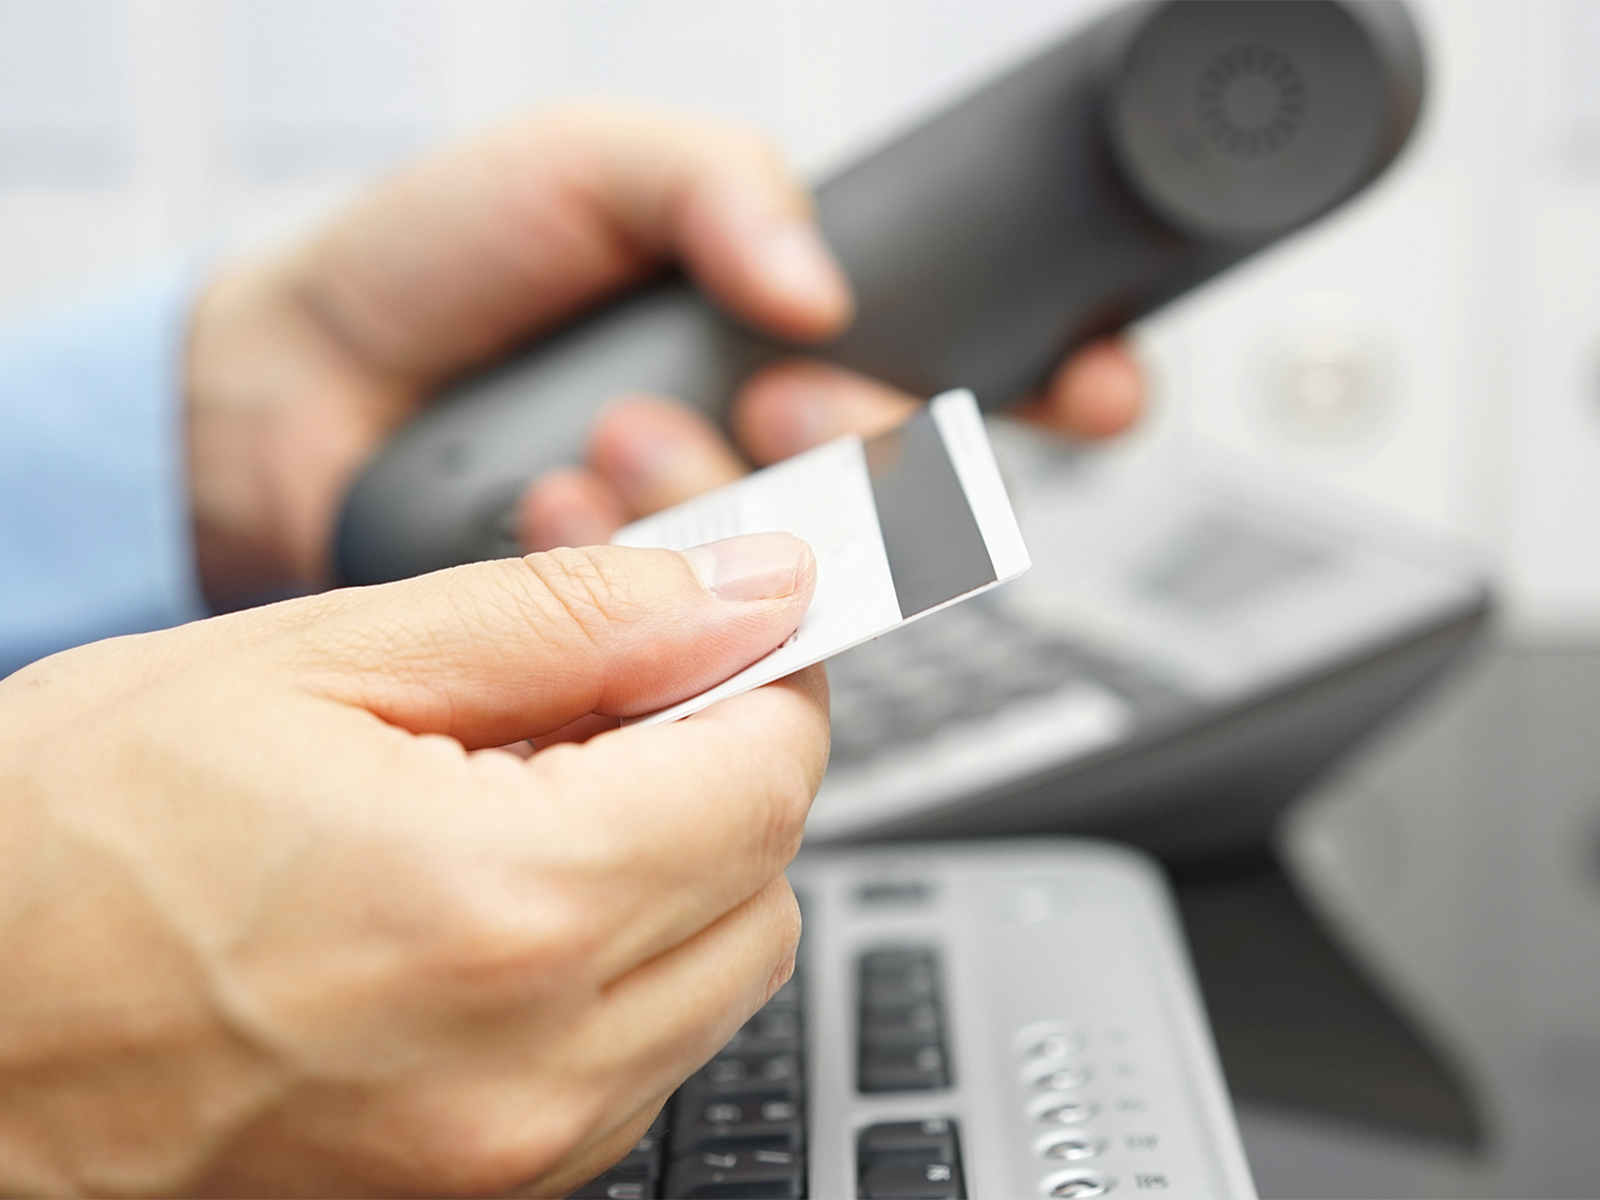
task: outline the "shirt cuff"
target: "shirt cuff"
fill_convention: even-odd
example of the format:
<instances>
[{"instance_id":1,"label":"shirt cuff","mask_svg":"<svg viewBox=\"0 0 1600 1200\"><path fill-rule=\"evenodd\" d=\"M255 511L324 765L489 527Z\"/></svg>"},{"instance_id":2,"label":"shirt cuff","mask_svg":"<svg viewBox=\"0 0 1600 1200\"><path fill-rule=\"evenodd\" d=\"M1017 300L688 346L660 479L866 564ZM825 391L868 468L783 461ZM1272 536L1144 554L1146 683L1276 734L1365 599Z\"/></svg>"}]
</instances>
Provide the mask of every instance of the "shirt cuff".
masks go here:
<instances>
[{"instance_id":1,"label":"shirt cuff","mask_svg":"<svg viewBox=\"0 0 1600 1200\"><path fill-rule=\"evenodd\" d=\"M80 307L0 327L0 671L1 676L42 655L99 638L165 627L205 615L195 567L187 480L184 367L190 312L202 277L196 263L187 261Z\"/></svg>"}]
</instances>

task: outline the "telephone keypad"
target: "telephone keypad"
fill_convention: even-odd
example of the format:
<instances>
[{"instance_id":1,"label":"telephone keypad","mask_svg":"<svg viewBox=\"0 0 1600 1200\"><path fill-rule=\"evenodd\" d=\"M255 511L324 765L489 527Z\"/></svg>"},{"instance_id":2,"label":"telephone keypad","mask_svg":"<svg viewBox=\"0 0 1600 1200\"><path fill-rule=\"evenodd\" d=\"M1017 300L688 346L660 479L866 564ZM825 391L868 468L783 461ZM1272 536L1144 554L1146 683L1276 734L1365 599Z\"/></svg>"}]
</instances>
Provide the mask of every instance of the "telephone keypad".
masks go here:
<instances>
[{"instance_id":1,"label":"telephone keypad","mask_svg":"<svg viewBox=\"0 0 1600 1200\"><path fill-rule=\"evenodd\" d=\"M1144 1113L1147 1106L1142 1096L1106 1090L1136 1073L1128 1055L1127 1036L1120 1030L1111 1030L1095 1041L1080 1029L1060 1021L1040 1021L1021 1029L1012 1042L1023 1062L1017 1076L1024 1115L1052 1129L1036 1137L1032 1146L1044 1165L1058 1168L1041 1175L1039 1191L1046 1197L1085 1198L1104 1196L1118 1187L1117 1175L1087 1168L1092 1160L1118 1156L1118 1149L1134 1153L1141 1169L1131 1176L1136 1192L1166 1191L1169 1179L1150 1159L1160 1140L1147 1126L1116 1136L1115 1123L1126 1115ZM1103 1048L1115 1057L1097 1072L1094 1051ZM1062 1170L1062 1163L1083 1164Z\"/></svg>"}]
</instances>

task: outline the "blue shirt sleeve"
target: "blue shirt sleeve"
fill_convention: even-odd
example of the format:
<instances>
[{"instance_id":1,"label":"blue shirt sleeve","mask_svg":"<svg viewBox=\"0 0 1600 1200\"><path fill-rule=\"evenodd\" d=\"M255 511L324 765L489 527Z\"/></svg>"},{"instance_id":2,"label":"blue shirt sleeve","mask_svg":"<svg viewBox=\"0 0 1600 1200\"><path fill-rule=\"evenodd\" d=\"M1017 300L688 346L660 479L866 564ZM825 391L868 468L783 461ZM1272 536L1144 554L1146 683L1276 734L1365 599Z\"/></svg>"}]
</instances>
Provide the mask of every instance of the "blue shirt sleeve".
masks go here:
<instances>
[{"instance_id":1,"label":"blue shirt sleeve","mask_svg":"<svg viewBox=\"0 0 1600 1200\"><path fill-rule=\"evenodd\" d=\"M48 653L98 638L162 627L205 615L195 570L187 487L182 366L189 316L197 281L192 265L174 268L75 309L0 327L0 677Z\"/></svg>"}]
</instances>

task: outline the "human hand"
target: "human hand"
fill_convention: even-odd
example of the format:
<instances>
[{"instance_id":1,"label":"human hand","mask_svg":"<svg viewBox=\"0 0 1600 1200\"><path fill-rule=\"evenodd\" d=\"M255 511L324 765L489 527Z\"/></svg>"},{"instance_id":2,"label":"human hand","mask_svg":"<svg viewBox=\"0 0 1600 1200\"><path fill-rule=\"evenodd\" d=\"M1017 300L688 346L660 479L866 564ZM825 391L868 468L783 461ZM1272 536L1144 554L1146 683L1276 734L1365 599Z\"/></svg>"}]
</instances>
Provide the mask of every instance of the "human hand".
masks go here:
<instances>
[{"instance_id":1,"label":"human hand","mask_svg":"<svg viewBox=\"0 0 1600 1200\"><path fill-rule=\"evenodd\" d=\"M287 583L311 588L327 582L333 524L350 480L363 461L441 384L676 260L717 303L742 319L801 342L833 334L849 317L848 288L813 229L809 196L763 139L737 127L622 107L588 107L546 111L445 151L403 172L303 246L224 272L196 306L188 359L190 473L200 574L208 599L223 605Z\"/></svg>"},{"instance_id":2,"label":"human hand","mask_svg":"<svg viewBox=\"0 0 1600 1200\"><path fill-rule=\"evenodd\" d=\"M763 139L732 126L624 108L555 109L450 149L404 172L302 247L225 273L196 306L188 363L190 472L200 575L208 598L221 606L287 583L311 588L326 582L333 525L348 484L361 463L442 383L646 276L674 258L718 304L745 320L796 341L826 338L850 319L849 288L813 228L809 194ZM736 415L749 454L766 462L842 431L882 426L902 416L910 399L849 374L811 364L791 364L768 371L748 389ZM1121 343L1106 343L1075 356L1028 407L1033 416L1077 437L1107 436L1135 421L1140 405L1140 374ZM638 511L638 482L591 473L557 476L554 505L529 497L530 533L559 522L528 546L596 543L619 522ZM653 460L700 491L741 461L701 422L676 422L669 433L694 427L683 444L655 443ZM604 427L596 443L601 469L652 450L649 420L629 434L626 419L614 421L620 449L606 450Z\"/></svg>"},{"instance_id":3,"label":"human hand","mask_svg":"<svg viewBox=\"0 0 1600 1200\"><path fill-rule=\"evenodd\" d=\"M644 396L622 397L604 410L592 428L586 465L547 472L523 492L517 520L525 547L538 548L605 543L620 526L737 478L748 470L748 461L763 466L848 432L868 436L902 422L922 402L891 387L822 362L796 360L771 367L749 381L735 401L731 421L741 452L702 415L666 398ZM1137 420L1143 403L1142 374L1127 345L1117 339L1087 345L1060 366L1046 387L1013 410L1021 418L1082 440L1118 434Z\"/></svg>"},{"instance_id":4,"label":"human hand","mask_svg":"<svg viewBox=\"0 0 1600 1200\"><path fill-rule=\"evenodd\" d=\"M57 654L0 682L0 1194L489 1194L513 1188L561 1196L625 1152L674 1086L706 1060L789 975L798 930L797 909L783 877L827 757L826 682L818 669L730 700L674 725L621 729L520 757L494 747L654 709L706 688L784 641L809 603L816 567L803 542L774 533L677 553L604 547L474 565L383 587L331 593Z\"/></svg>"}]
</instances>

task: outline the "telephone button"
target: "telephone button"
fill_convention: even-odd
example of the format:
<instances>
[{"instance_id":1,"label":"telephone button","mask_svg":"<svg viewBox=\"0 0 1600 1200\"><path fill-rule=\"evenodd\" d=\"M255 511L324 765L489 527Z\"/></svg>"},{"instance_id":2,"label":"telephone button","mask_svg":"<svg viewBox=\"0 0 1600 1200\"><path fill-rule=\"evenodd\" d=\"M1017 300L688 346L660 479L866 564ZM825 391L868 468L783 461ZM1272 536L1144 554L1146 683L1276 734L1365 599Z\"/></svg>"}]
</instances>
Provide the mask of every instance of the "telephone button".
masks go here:
<instances>
[{"instance_id":1,"label":"telephone button","mask_svg":"<svg viewBox=\"0 0 1600 1200\"><path fill-rule=\"evenodd\" d=\"M1061 1094L1051 1094L1038 1098L1029 1108L1029 1114L1037 1120L1064 1125L1079 1124L1091 1119L1098 1113L1098 1106L1092 1102Z\"/></svg>"},{"instance_id":2,"label":"telephone button","mask_svg":"<svg viewBox=\"0 0 1600 1200\"><path fill-rule=\"evenodd\" d=\"M1057 1020L1043 1020L1031 1023L1018 1031L1013 1041L1014 1048L1028 1058L1068 1058L1082 1051L1086 1041L1084 1035L1064 1022Z\"/></svg>"},{"instance_id":3,"label":"telephone button","mask_svg":"<svg viewBox=\"0 0 1600 1200\"><path fill-rule=\"evenodd\" d=\"M1079 1172L1070 1172L1050 1176L1042 1181L1041 1188L1046 1196L1079 1200L1106 1195L1115 1187L1114 1181L1108 1177L1095 1174Z\"/></svg>"},{"instance_id":4,"label":"telephone button","mask_svg":"<svg viewBox=\"0 0 1600 1200\"><path fill-rule=\"evenodd\" d=\"M1067 1091L1079 1089L1089 1083L1092 1073L1088 1067L1079 1065L1065 1065L1060 1062L1046 1059L1032 1061L1025 1065L1022 1074L1023 1081L1042 1090Z\"/></svg>"},{"instance_id":5,"label":"telephone button","mask_svg":"<svg viewBox=\"0 0 1600 1200\"><path fill-rule=\"evenodd\" d=\"M1069 1161L1080 1161L1099 1156L1107 1149L1107 1140L1085 1133L1059 1132L1045 1135L1035 1143L1036 1150L1043 1157Z\"/></svg>"}]
</instances>

